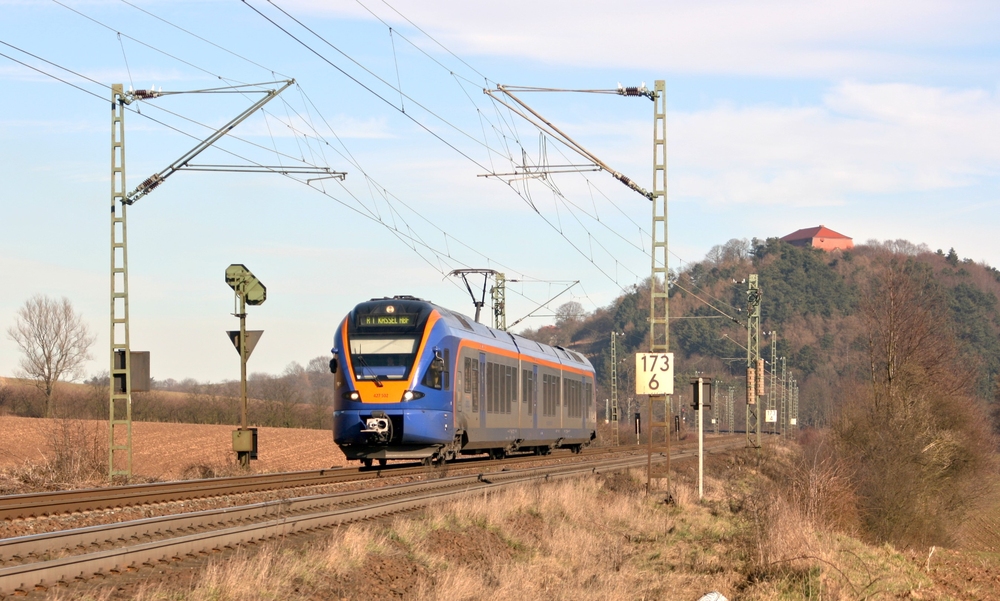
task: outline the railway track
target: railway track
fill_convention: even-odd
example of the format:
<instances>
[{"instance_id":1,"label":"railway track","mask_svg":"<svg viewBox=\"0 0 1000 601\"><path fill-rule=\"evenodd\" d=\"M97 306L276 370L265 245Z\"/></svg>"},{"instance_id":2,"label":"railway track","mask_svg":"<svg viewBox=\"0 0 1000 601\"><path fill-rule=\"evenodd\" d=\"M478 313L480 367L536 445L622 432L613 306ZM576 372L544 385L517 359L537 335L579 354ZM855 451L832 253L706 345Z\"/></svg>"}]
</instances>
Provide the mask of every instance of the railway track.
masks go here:
<instances>
[{"instance_id":1,"label":"railway track","mask_svg":"<svg viewBox=\"0 0 1000 601\"><path fill-rule=\"evenodd\" d=\"M617 471L645 465L646 457L643 453L611 458L592 457L589 461L557 464L538 465L514 470L508 465L501 471L444 477L359 491L339 492L178 514L0 540L0 596L17 595L88 579L96 575L107 576L181 560L188 557L332 527L348 522L381 517L424 508L433 503L450 501L471 494L483 494L503 487L538 481ZM742 446L742 440L715 440L712 451ZM694 454L695 449L682 447L672 452L672 459ZM384 471L399 472L416 468L403 467ZM667 457L660 455L654 461L665 461ZM347 470L359 474L367 470ZM429 468L420 467L425 475Z\"/></svg>"},{"instance_id":2,"label":"railway track","mask_svg":"<svg viewBox=\"0 0 1000 601\"><path fill-rule=\"evenodd\" d=\"M11 520L114 508L119 508L263 491L329 485L394 477L422 476L428 473L430 468L417 464L397 464L378 468L348 467L296 472L239 476L197 480L131 485L115 487L23 494L0 497L0 520ZM448 470L475 469L493 469L497 466L519 465L577 457L568 453L542 456L515 456L502 460L489 460L482 458L464 459L448 464ZM581 456L636 452L645 447L592 448L583 450Z\"/></svg>"}]
</instances>

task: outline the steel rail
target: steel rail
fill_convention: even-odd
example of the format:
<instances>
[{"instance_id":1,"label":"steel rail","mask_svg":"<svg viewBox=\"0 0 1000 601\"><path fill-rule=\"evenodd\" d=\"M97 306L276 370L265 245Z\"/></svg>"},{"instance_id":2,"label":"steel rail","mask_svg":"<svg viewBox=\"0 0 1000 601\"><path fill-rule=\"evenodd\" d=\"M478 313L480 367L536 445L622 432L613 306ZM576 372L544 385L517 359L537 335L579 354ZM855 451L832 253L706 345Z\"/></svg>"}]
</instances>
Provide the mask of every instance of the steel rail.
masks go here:
<instances>
[{"instance_id":1,"label":"steel rail","mask_svg":"<svg viewBox=\"0 0 1000 601\"><path fill-rule=\"evenodd\" d=\"M67 513L133 506L286 488L326 485L391 477L427 474L432 468L406 464L378 468L348 467L274 474L263 474L133 485L0 496L0 519L9 520ZM472 463L502 465L559 459L559 455L517 456L499 461L487 461L483 459L467 459L448 464L449 468L462 469ZM634 451L631 447L603 447L584 450L585 455Z\"/></svg>"},{"instance_id":2,"label":"steel rail","mask_svg":"<svg viewBox=\"0 0 1000 601\"><path fill-rule=\"evenodd\" d=\"M31 590L88 578L96 574L112 574L204 553L356 521L409 511L472 494L483 494L501 487L542 479L548 480L641 467L645 462L645 457L626 457L580 463L537 466L525 469L460 476L369 490L262 503L250 506L139 520L106 526L108 533L118 533L118 542L125 542L173 521L172 533L190 529L192 519L206 518L209 523L217 523L221 528L77 555L4 568L0 568L0 595L22 594ZM31 554L23 543L49 546L62 536L65 547L93 540L93 536L101 527L91 527L0 541L7 555L19 545L25 555ZM266 519L260 522L227 526L237 515L255 509L265 512ZM328 509L338 496L340 504L368 500L362 507ZM718 450L741 446L743 441L717 440L714 448ZM676 459L693 451L677 449L672 455ZM656 461L667 461L662 454ZM389 500L376 500L391 495ZM110 538L105 534L103 543Z\"/></svg>"},{"instance_id":3,"label":"steel rail","mask_svg":"<svg viewBox=\"0 0 1000 601\"><path fill-rule=\"evenodd\" d=\"M490 479L501 479L516 472L501 472L499 477L483 473L407 483L357 491L350 491L268 501L233 507L226 507L169 515L0 539L0 564L31 557L42 558L79 548L97 547L121 541L136 540L170 533L231 525L255 519L287 516L298 513L323 510L339 505L376 500L422 491L461 486Z\"/></svg>"},{"instance_id":4,"label":"steel rail","mask_svg":"<svg viewBox=\"0 0 1000 601\"><path fill-rule=\"evenodd\" d=\"M472 494L480 494L506 486L537 480L550 480L606 471L615 471L640 466L644 458L632 457L580 464L540 466L523 470L491 473L488 480L482 476L457 476L451 490L428 490L358 507L322 511L298 516L284 515L263 522L235 526L99 551L0 569L0 594L21 594L36 589L88 578L94 574L110 574L171 561L213 550L218 550L338 525L347 522L371 519L423 508L433 503L451 500Z\"/></svg>"}]
</instances>

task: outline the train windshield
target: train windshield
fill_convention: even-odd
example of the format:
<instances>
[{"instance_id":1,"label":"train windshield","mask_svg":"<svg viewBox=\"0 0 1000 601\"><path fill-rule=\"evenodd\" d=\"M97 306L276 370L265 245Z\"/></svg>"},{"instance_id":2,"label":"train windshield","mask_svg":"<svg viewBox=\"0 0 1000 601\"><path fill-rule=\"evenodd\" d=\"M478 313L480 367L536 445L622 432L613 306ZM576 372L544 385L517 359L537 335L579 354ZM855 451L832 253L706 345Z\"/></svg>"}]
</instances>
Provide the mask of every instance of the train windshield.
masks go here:
<instances>
[{"instance_id":1,"label":"train windshield","mask_svg":"<svg viewBox=\"0 0 1000 601\"><path fill-rule=\"evenodd\" d=\"M371 337L355 337L350 339L350 358L355 377L359 380L398 380L407 379L415 360L418 344L417 337L389 337L385 336Z\"/></svg>"}]
</instances>

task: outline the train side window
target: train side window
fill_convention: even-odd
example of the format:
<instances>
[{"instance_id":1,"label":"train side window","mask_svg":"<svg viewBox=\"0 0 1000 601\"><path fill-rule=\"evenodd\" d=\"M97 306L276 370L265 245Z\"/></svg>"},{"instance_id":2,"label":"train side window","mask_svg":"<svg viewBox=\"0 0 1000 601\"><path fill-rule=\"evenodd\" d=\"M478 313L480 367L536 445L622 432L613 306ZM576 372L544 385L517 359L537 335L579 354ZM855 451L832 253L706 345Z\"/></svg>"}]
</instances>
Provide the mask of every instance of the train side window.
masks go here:
<instances>
[{"instance_id":1,"label":"train side window","mask_svg":"<svg viewBox=\"0 0 1000 601\"><path fill-rule=\"evenodd\" d=\"M448 367L449 357L449 352L446 348L443 354L435 348L433 357L424 375L422 382L423 385L439 390L443 389L448 390L450 387Z\"/></svg>"},{"instance_id":2,"label":"train side window","mask_svg":"<svg viewBox=\"0 0 1000 601\"><path fill-rule=\"evenodd\" d=\"M432 361L425 373L421 383L425 386L439 390L441 389L441 371L437 368L432 359Z\"/></svg>"},{"instance_id":3,"label":"train side window","mask_svg":"<svg viewBox=\"0 0 1000 601\"><path fill-rule=\"evenodd\" d=\"M502 412L502 399L501 394L502 376L500 364L494 363L493 395L494 401L494 412L498 413Z\"/></svg>"},{"instance_id":4,"label":"train side window","mask_svg":"<svg viewBox=\"0 0 1000 601\"><path fill-rule=\"evenodd\" d=\"M486 407L487 413L494 413L494 406L495 396L493 391L494 377L494 364L490 362L486 362Z\"/></svg>"},{"instance_id":5,"label":"train side window","mask_svg":"<svg viewBox=\"0 0 1000 601\"><path fill-rule=\"evenodd\" d=\"M565 377L563 378L564 400L564 406L567 407L567 417L575 417L574 405L573 401L574 393L574 381Z\"/></svg>"},{"instance_id":6,"label":"train side window","mask_svg":"<svg viewBox=\"0 0 1000 601\"><path fill-rule=\"evenodd\" d=\"M543 373L542 378L542 416L548 415L548 407L549 381L549 376Z\"/></svg>"},{"instance_id":7,"label":"train side window","mask_svg":"<svg viewBox=\"0 0 1000 601\"><path fill-rule=\"evenodd\" d=\"M507 401L507 412L510 413L513 411L512 407L516 405L517 393L517 368L515 367L507 366L508 378L508 385L509 397Z\"/></svg>"},{"instance_id":8,"label":"train side window","mask_svg":"<svg viewBox=\"0 0 1000 601\"><path fill-rule=\"evenodd\" d=\"M553 416L557 415L559 403L560 380L559 376L555 376L543 374L543 416Z\"/></svg>"},{"instance_id":9,"label":"train side window","mask_svg":"<svg viewBox=\"0 0 1000 601\"><path fill-rule=\"evenodd\" d=\"M531 370L522 370L522 399L523 403L527 404L527 414L530 415L533 413L533 408L530 400L533 396L533 391L534 385L533 378L533 374Z\"/></svg>"},{"instance_id":10,"label":"train side window","mask_svg":"<svg viewBox=\"0 0 1000 601\"><path fill-rule=\"evenodd\" d=\"M464 393L471 393L471 382L472 378L470 377L472 372L471 363L471 358L467 357L464 360L464 372L466 376L464 383Z\"/></svg>"},{"instance_id":11,"label":"train side window","mask_svg":"<svg viewBox=\"0 0 1000 601\"><path fill-rule=\"evenodd\" d=\"M498 364L499 390L498 401L498 413L507 413L507 400L509 397L509 389L508 366L500 364Z\"/></svg>"},{"instance_id":12,"label":"train side window","mask_svg":"<svg viewBox=\"0 0 1000 601\"><path fill-rule=\"evenodd\" d=\"M473 357L469 362L467 381L471 383L472 409L472 411L478 413L480 406L480 399L481 379L479 367L479 362Z\"/></svg>"},{"instance_id":13,"label":"train side window","mask_svg":"<svg viewBox=\"0 0 1000 601\"><path fill-rule=\"evenodd\" d=\"M514 368L506 365L503 366L504 376L504 413L509 414L511 413L512 400L515 396L514 391L514 385L515 381L513 377L514 373Z\"/></svg>"},{"instance_id":14,"label":"train side window","mask_svg":"<svg viewBox=\"0 0 1000 601\"><path fill-rule=\"evenodd\" d=\"M558 376L552 379L555 380L556 396L556 407L566 407L566 397L564 396L566 393L562 388L562 378Z\"/></svg>"},{"instance_id":15,"label":"train side window","mask_svg":"<svg viewBox=\"0 0 1000 601\"><path fill-rule=\"evenodd\" d=\"M450 349L444 349L443 353L444 365L444 370L442 373L442 388L447 391L451 389L450 354Z\"/></svg>"}]
</instances>

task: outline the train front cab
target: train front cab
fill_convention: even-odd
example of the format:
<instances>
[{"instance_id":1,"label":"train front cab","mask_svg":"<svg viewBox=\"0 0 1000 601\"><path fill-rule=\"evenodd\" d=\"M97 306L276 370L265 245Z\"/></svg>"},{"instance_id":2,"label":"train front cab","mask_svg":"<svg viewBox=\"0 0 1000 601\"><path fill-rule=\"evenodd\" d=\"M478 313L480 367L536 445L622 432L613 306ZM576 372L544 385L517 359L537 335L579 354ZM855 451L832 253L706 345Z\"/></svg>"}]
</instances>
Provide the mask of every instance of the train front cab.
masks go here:
<instances>
[{"instance_id":1,"label":"train front cab","mask_svg":"<svg viewBox=\"0 0 1000 601\"><path fill-rule=\"evenodd\" d=\"M384 463L390 459L411 459L428 460L434 457L453 456L456 449L452 389L452 360L455 340L447 334L447 328L439 313L428 302L397 298L360 303L343 322L337 335L334 352L339 364L336 379L334 406L334 440L349 460L360 460L369 465L375 460Z\"/></svg>"}]
</instances>

